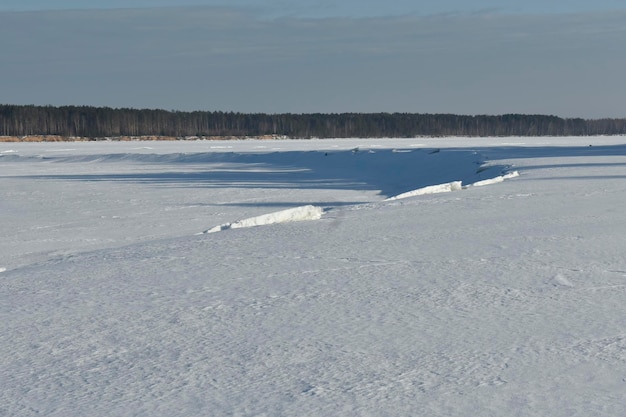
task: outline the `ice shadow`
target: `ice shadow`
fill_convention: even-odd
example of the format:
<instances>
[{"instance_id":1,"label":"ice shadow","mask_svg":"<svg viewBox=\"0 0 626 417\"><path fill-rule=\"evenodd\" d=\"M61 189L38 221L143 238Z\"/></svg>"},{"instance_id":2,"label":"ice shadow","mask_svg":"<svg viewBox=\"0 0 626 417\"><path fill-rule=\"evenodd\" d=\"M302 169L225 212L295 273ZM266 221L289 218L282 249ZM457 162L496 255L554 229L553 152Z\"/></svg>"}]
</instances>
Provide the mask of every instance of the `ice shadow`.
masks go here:
<instances>
[{"instance_id":1,"label":"ice shadow","mask_svg":"<svg viewBox=\"0 0 626 417\"><path fill-rule=\"evenodd\" d=\"M626 178L626 170L624 175L613 175L614 170L626 169L626 148L626 144L619 145L557 146L539 146L535 147L523 146L518 147L514 146L486 148L482 152L486 159L502 160L531 159L533 163L522 166L522 171L533 171L547 169L558 169L581 170L581 175L552 176L538 179L588 179L617 179Z\"/></svg>"},{"instance_id":2,"label":"ice shadow","mask_svg":"<svg viewBox=\"0 0 626 417\"><path fill-rule=\"evenodd\" d=\"M484 159L476 151L465 149L439 149L368 150L354 149L347 151L284 151L265 153L236 153L232 152L158 155L132 154L97 155L60 158L54 162L75 163L113 163L136 164L137 168L128 172L57 174L29 176L33 178L53 180L130 182L149 184L162 187L202 188L243 188L361 190L377 191L384 198L422 187L454 181L469 183L499 175L506 167L500 166L481 167Z\"/></svg>"},{"instance_id":3,"label":"ice shadow","mask_svg":"<svg viewBox=\"0 0 626 417\"><path fill-rule=\"evenodd\" d=\"M111 173L90 173L35 175L29 178L54 180L128 182L147 184L162 187L195 188L225 188L327 190L352 190L377 191L381 197L385 198L426 186L458 181L468 184L501 175L509 167L489 164L489 160L510 160L520 158L560 158L559 162L530 166L525 169L568 167L618 167L626 164L614 161L599 162L593 157L626 156L626 145L602 146L491 146L471 148L365 149L323 151L284 151L263 153L223 152L156 154L115 154L60 157L51 161L63 163L111 163ZM590 157L584 161L569 161L570 157ZM123 172L115 172L118 163L123 163ZM255 204L286 206L274 202L264 203ZM353 203L337 200L333 205Z\"/></svg>"},{"instance_id":4,"label":"ice shadow","mask_svg":"<svg viewBox=\"0 0 626 417\"><path fill-rule=\"evenodd\" d=\"M568 146L492 146L483 148L479 148L482 154L491 159L527 159L550 158L600 157L615 156L626 156L626 143L617 145L606 145ZM580 163L566 163L570 166L588 166L596 163L590 158L588 162ZM553 166L564 166L562 164ZM551 165L546 165L543 167L548 167Z\"/></svg>"}]
</instances>

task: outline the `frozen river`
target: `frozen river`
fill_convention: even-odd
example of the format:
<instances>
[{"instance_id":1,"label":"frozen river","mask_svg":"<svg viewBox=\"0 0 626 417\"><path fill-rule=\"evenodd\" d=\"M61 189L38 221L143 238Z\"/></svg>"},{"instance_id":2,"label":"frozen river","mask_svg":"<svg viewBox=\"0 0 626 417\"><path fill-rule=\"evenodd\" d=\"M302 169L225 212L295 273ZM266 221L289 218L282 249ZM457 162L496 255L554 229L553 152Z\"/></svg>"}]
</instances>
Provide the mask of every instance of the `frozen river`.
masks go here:
<instances>
[{"instance_id":1,"label":"frozen river","mask_svg":"<svg viewBox=\"0 0 626 417\"><path fill-rule=\"evenodd\" d=\"M585 138L472 138L352 139L259 141L0 143L0 310L1 416L94 416L355 415L502 416L626 416L626 137Z\"/></svg>"}]
</instances>

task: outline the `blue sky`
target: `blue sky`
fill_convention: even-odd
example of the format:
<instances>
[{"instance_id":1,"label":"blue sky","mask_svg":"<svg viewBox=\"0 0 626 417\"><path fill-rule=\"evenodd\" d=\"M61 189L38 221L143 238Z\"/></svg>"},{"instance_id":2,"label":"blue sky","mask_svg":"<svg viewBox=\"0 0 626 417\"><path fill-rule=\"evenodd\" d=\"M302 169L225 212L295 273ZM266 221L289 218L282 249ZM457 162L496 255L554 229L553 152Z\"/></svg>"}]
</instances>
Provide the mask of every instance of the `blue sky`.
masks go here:
<instances>
[{"instance_id":1,"label":"blue sky","mask_svg":"<svg viewBox=\"0 0 626 417\"><path fill-rule=\"evenodd\" d=\"M550 2L520 1L421 1L275 0L187 1L187 8L172 0L76 1L0 0L1 102L17 104L64 104L192 110L217 110L251 112L406 112L474 114L537 113L573 117L626 117L626 53L626 7L615 1L554 1Z\"/></svg>"}]
</instances>

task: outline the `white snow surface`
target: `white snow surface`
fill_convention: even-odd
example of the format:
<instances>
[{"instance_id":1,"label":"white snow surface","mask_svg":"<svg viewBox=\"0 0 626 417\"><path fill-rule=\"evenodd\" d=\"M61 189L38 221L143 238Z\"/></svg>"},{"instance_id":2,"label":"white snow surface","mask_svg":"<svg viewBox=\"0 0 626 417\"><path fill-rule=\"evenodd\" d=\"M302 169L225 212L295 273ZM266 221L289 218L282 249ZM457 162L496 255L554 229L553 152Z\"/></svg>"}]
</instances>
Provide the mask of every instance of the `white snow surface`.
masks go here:
<instances>
[{"instance_id":1,"label":"white snow surface","mask_svg":"<svg viewBox=\"0 0 626 417\"><path fill-rule=\"evenodd\" d=\"M626 413L626 138L622 137L579 138L455 138L152 142L0 143L0 416L625 416ZM384 201L405 192L459 182L472 185L462 190ZM314 221L284 222L285 211L325 213ZM230 225L228 232L201 234L216 225ZM241 218L264 227L233 228Z\"/></svg>"}]
</instances>

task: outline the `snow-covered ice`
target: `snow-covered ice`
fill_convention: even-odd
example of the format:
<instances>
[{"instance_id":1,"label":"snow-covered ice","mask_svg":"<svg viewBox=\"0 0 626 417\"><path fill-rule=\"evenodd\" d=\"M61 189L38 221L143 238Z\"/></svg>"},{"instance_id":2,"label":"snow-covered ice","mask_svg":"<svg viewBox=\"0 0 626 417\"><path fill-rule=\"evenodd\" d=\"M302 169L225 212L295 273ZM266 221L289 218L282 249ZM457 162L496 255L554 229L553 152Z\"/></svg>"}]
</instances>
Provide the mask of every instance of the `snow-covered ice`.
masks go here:
<instances>
[{"instance_id":1,"label":"snow-covered ice","mask_svg":"<svg viewBox=\"0 0 626 417\"><path fill-rule=\"evenodd\" d=\"M586 138L453 138L312 140L308 141L0 143L0 335L0 415L5 416L282 416L619 416L626 415L626 146L624 137ZM433 190L443 183L455 192L434 193L415 190Z\"/></svg>"}]
</instances>

